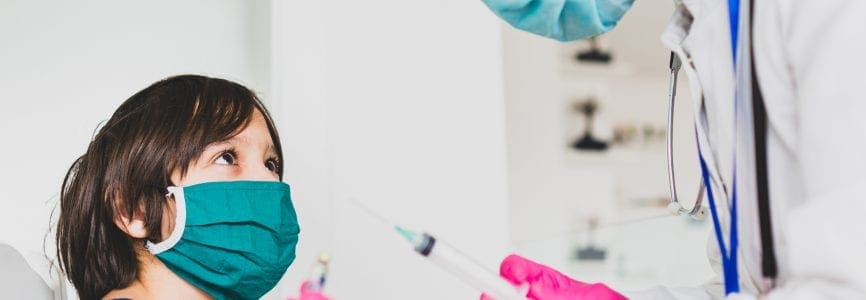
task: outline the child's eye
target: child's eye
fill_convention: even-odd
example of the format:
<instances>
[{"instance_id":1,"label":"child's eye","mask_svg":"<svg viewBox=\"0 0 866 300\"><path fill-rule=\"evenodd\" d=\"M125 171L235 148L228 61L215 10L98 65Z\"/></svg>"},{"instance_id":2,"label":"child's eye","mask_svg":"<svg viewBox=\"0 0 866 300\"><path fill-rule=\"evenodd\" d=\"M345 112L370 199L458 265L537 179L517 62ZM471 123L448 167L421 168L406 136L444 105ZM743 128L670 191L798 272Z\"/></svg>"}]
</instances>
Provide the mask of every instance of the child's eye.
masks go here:
<instances>
[{"instance_id":1,"label":"child's eye","mask_svg":"<svg viewBox=\"0 0 866 300\"><path fill-rule=\"evenodd\" d=\"M277 160L275 159L270 159L265 162L265 164L266 168L272 172L277 173L279 173L279 164Z\"/></svg>"},{"instance_id":2,"label":"child's eye","mask_svg":"<svg viewBox=\"0 0 866 300\"><path fill-rule=\"evenodd\" d=\"M234 151L224 151L224 152L220 154L214 162L215 164L228 165L234 165L236 162L236 155L232 152Z\"/></svg>"}]
</instances>

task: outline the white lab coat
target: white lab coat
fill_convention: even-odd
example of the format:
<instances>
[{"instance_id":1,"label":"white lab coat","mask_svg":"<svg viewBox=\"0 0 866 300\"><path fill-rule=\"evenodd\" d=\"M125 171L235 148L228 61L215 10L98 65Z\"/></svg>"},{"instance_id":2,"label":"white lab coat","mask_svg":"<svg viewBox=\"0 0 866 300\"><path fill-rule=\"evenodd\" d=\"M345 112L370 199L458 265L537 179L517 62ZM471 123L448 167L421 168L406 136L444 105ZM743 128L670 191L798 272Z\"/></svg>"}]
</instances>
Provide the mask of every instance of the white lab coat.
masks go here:
<instances>
[{"instance_id":1,"label":"white lab coat","mask_svg":"<svg viewBox=\"0 0 866 300\"><path fill-rule=\"evenodd\" d=\"M866 0L755 0L754 34L756 72L763 92L768 118L768 171L771 208L779 275L777 285L773 290L761 275L761 249L755 192L754 153L750 105L733 106L733 71L729 32L727 0L682 0L662 37L662 42L683 58L683 69L688 78L693 98L702 153L710 166L711 176L725 188L715 188L719 205L725 205L732 180L733 150L737 146L738 221L740 246L738 253L741 293L730 298L803 299L866 299L866 198L861 190L866 188L866 39ZM627 295L635 299L718 299L724 297L718 246L713 235L708 244L710 260L719 276L705 285L697 288L677 288L661 287ZM726 206L719 209L726 239L729 220ZM741 115L735 145L733 114Z\"/></svg>"}]
</instances>

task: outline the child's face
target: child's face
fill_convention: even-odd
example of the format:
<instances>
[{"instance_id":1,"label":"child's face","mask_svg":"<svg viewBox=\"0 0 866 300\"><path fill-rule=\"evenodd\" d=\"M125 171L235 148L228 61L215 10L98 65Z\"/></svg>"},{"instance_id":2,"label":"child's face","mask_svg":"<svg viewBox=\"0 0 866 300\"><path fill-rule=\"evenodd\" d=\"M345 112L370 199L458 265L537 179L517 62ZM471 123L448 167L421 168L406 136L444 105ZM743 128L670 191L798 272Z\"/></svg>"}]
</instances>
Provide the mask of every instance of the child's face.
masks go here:
<instances>
[{"instance_id":1,"label":"child's face","mask_svg":"<svg viewBox=\"0 0 866 300\"><path fill-rule=\"evenodd\" d=\"M201 155L195 160L191 162L185 177L181 177L180 171L173 171L171 178L174 185L183 187L199 183L218 181L252 180L273 181L279 181L278 158L263 115L256 109L248 126L238 134L226 141L208 145ZM174 204L170 203L166 208L169 213L163 215L162 226L161 230L163 237L168 237L173 230L175 210Z\"/></svg>"},{"instance_id":2,"label":"child's face","mask_svg":"<svg viewBox=\"0 0 866 300\"><path fill-rule=\"evenodd\" d=\"M178 186L187 186L199 183L215 181L252 180L279 181L278 169L279 165L278 158L263 115L257 109L253 115L251 121L245 129L235 136L226 141L208 145L199 158L191 162L185 177L181 178L179 170L172 174L172 182Z\"/></svg>"}]
</instances>

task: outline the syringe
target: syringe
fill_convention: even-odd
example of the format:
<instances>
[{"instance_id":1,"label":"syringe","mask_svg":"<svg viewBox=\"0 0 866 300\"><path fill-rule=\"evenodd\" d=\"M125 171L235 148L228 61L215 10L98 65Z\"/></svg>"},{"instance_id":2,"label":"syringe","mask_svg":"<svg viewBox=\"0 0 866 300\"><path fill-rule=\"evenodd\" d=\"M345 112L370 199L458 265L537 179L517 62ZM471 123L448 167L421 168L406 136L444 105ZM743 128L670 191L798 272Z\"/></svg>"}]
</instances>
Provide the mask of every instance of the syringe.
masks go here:
<instances>
[{"instance_id":1,"label":"syringe","mask_svg":"<svg viewBox=\"0 0 866 300\"><path fill-rule=\"evenodd\" d=\"M427 233L420 234L398 226L394 226L397 232L401 235L413 246L415 251L443 269L480 291L497 300L526 300L525 292L521 294L516 287L512 285L455 248Z\"/></svg>"}]
</instances>

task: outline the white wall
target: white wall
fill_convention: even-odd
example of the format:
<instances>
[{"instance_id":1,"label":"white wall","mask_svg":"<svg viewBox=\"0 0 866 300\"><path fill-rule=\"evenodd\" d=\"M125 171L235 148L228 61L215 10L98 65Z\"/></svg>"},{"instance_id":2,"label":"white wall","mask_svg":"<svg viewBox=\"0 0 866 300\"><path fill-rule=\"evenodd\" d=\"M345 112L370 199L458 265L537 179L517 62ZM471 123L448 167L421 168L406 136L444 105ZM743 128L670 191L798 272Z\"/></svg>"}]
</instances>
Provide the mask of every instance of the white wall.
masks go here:
<instances>
[{"instance_id":1,"label":"white wall","mask_svg":"<svg viewBox=\"0 0 866 300\"><path fill-rule=\"evenodd\" d=\"M57 203L60 186L66 171L73 161L84 152L99 123L108 119L118 105L131 95L159 79L181 73L198 73L236 80L256 90L267 89L268 73L260 71L262 52L261 41L249 33L269 24L257 16L261 10L253 2L235 1L150 1L146 2L112 1L5 1L0 1L0 134L3 138L0 155L4 161L0 165L0 241L27 250L41 252L51 212ZM50 245L54 236L47 236Z\"/></svg>"},{"instance_id":2,"label":"white wall","mask_svg":"<svg viewBox=\"0 0 866 300\"><path fill-rule=\"evenodd\" d=\"M384 215L415 228L426 229L475 256L494 270L507 249L504 129L504 102L502 92L500 31L497 19L479 2L457 0L424 2L392 0L374 1L329 0L294 3L274 2L272 43L274 96L280 99L279 115L287 159L287 178L295 187L294 193L302 220L302 235L298 261L289 274L287 282L296 282L307 275L309 264L319 251L329 251L333 257L333 272L328 292L339 298L378 299L474 299L479 294L421 259L387 226L346 203L351 197L363 202Z\"/></svg>"}]
</instances>

